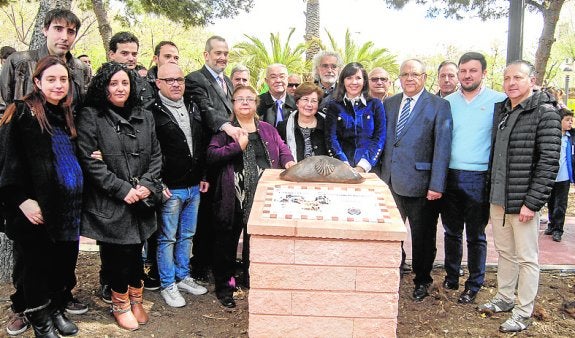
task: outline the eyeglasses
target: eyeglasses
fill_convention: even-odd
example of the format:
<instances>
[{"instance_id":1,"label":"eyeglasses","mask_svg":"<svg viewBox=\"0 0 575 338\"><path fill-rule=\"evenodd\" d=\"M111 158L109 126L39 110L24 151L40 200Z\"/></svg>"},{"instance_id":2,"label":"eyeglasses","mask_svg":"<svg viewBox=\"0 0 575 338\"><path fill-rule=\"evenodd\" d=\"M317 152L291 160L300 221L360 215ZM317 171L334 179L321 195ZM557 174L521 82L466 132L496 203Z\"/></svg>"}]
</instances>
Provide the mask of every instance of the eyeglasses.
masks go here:
<instances>
[{"instance_id":1,"label":"eyeglasses","mask_svg":"<svg viewBox=\"0 0 575 338\"><path fill-rule=\"evenodd\" d=\"M337 64L321 64L320 67L324 69L330 69L335 70L339 67L338 66Z\"/></svg>"},{"instance_id":2,"label":"eyeglasses","mask_svg":"<svg viewBox=\"0 0 575 338\"><path fill-rule=\"evenodd\" d=\"M317 104L319 101L316 99L300 98L299 101L300 101L304 104L309 104L309 103L313 104Z\"/></svg>"},{"instance_id":3,"label":"eyeglasses","mask_svg":"<svg viewBox=\"0 0 575 338\"><path fill-rule=\"evenodd\" d=\"M390 81L389 80L389 78L385 77L373 77L369 79L371 80L370 81L374 83L381 82L379 81L384 82Z\"/></svg>"},{"instance_id":4,"label":"eyeglasses","mask_svg":"<svg viewBox=\"0 0 575 338\"><path fill-rule=\"evenodd\" d=\"M426 73L401 73L400 76L402 78L408 79L411 78L415 79L420 77Z\"/></svg>"},{"instance_id":5,"label":"eyeglasses","mask_svg":"<svg viewBox=\"0 0 575 338\"><path fill-rule=\"evenodd\" d=\"M248 103L255 102L256 100L256 98L252 97L238 97L231 100L234 102L238 102L242 103L246 102Z\"/></svg>"},{"instance_id":6,"label":"eyeglasses","mask_svg":"<svg viewBox=\"0 0 575 338\"><path fill-rule=\"evenodd\" d=\"M184 78L158 78L158 80L161 80L166 82L166 84L170 85L174 85L176 82L179 86L180 85L184 84L185 80Z\"/></svg>"},{"instance_id":7,"label":"eyeglasses","mask_svg":"<svg viewBox=\"0 0 575 338\"><path fill-rule=\"evenodd\" d=\"M301 84L299 83L288 83L288 87L292 87L296 88Z\"/></svg>"},{"instance_id":8,"label":"eyeglasses","mask_svg":"<svg viewBox=\"0 0 575 338\"><path fill-rule=\"evenodd\" d=\"M501 130L505 129L507 124L507 121L510 115L510 113L508 112L506 112L503 118L498 125L498 129Z\"/></svg>"},{"instance_id":9,"label":"eyeglasses","mask_svg":"<svg viewBox=\"0 0 575 338\"><path fill-rule=\"evenodd\" d=\"M271 74L270 76L269 74L269 79L274 81L280 79L278 80L283 80L287 78L287 74Z\"/></svg>"}]
</instances>

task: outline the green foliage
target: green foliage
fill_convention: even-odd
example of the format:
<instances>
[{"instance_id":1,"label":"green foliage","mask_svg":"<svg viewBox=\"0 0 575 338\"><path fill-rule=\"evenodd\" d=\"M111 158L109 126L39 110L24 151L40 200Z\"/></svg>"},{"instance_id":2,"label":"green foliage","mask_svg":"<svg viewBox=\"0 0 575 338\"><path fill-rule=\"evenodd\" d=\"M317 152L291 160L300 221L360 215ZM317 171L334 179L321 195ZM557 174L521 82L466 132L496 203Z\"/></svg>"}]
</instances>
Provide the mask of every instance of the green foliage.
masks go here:
<instances>
[{"instance_id":1,"label":"green foliage","mask_svg":"<svg viewBox=\"0 0 575 338\"><path fill-rule=\"evenodd\" d=\"M434 17L443 16L446 18L454 18L460 20L466 17L474 18L478 17L482 20L503 18L507 16L509 8L509 1L501 0L384 0L389 8L401 9L410 2L414 2L419 5L427 5L427 17Z\"/></svg>"},{"instance_id":2,"label":"green foliage","mask_svg":"<svg viewBox=\"0 0 575 338\"><path fill-rule=\"evenodd\" d=\"M373 68L377 67L381 67L385 69L393 76L397 76L399 72L399 68L396 62L396 56L390 53L388 49L384 48L377 48L373 42L369 41L360 45L355 42L351 35L351 34L348 28L345 34L343 48L339 45L334 37L330 32L326 30L329 44L320 43L322 50L331 50L337 52L343 59L344 64L352 62L360 62L368 71Z\"/></svg>"},{"instance_id":3,"label":"green foliage","mask_svg":"<svg viewBox=\"0 0 575 338\"><path fill-rule=\"evenodd\" d=\"M129 17L133 17L138 14L149 13L163 16L165 19L182 24L186 27L195 26L204 26L211 23L216 19L234 17L243 11L248 12L254 5L254 0L140 0L118 0L126 4L126 13Z\"/></svg>"},{"instance_id":4,"label":"green foliage","mask_svg":"<svg viewBox=\"0 0 575 338\"><path fill-rule=\"evenodd\" d=\"M250 71L251 79L257 90L260 90L264 84L265 72L267 66L274 63L280 63L286 65L289 73L295 73L304 74L309 72L310 68L310 64L304 61L304 55L306 48L306 43L300 43L292 48L291 39L296 28L291 28L286 40L283 44L279 33L270 33L269 46L256 37L244 35L248 40L237 44L233 47L230 56L231 63L240 63L245 65Z\"/></svg>"}]
</instances>

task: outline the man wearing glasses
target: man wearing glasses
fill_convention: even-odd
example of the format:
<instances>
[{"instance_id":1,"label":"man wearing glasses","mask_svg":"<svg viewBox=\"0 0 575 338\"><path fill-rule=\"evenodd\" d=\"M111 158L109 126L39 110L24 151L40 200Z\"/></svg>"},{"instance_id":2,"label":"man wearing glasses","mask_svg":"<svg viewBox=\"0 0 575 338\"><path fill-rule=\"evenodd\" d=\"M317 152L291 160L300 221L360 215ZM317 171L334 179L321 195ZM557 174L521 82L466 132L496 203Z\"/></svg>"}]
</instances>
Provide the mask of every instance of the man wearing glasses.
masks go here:
<instances>
[{"instance_id":1,"label":"man wearing glasses","mask_svg":"<svg viewBox=\"0 0 575 338\"><path fill-rule=\"evenodd\" d=\"M403 62L400 68L400 79L403 92L383 101L387 119L387 136L382 163L382 179L388 184L404 222L408 218L411 229L412 251L412 266L415 273L413 299L421 302L428 294L428 289L433 281L431 274L436 253L436 233L439 210L438 201L444 192L451 148L452 122L450 107L447 101L425 90L424 85L427 77L424 64L415 58ZM402 266L405 260L405 253L402 251Z\"/></svg>"},{"instance_id":2,"label":"man wearing glasses","mask_svg":"<svg viewBox=\"0 0 575 338\"><path fill-rule=\"evenodd\" d=\"M369 96L380 99L382 101L388 97L389 89L391 84L390 77L387 71L380 67L375 67L377 68L372 69L368 75L369 81Z\"/></svg>"},{"instance_id":3,"label":"man wearing glasses","mask_svg":"<svg viewBox=\"0 0 575 338\"><path fill-rule=\"evenodd\" d=\"M321 51L313 57L313 67L312 74L314 79L314 83L318 85L324 92L324 98L321 102L318 111L323 111L327 107L327 103L329 102L337 84L337 80L343 63L342 59L338 53L330 51Z\"/></svg>"},{"instance_id":4,"label":"man wearing glasses","mask_svg":"<svg viewBox=\"0 0 575 338\"><path fill-rule=\"evenodd\" d=\"M260 103L257 109L258 116L264 121L276 127L277 128L278 123L287 119L288 117L297 107L293 96L287 93L288 77L288 72L286 66L282 64L272 64L267 67L265 81L269 88L269 91L260 95Z\"/></svg>"},{"instance_id":5,"label":"man wearing glasses","mask_svg":"<svg viewBox=\"0 0 575 338\"><path fill-rule=\"evenodd\" d=\"M538 247L539 231L539 211L548 199L558 172L561 147L561 120L555 105L555 99L543 91L534 91L535 79L535 69L528 61L519 60L511 63L505 68L503 88L509 98L496 106L493 127L493 135L489 166L490 182L489 202L495 247L498 253L497 294L488 302L478 307L479 312L487 313L512 312L511 316L498 328L502 332L518 332L527 328L530 324L539 282Z\"/></svg>"},{"instance_id":6,"label":"man wearing glasses","mask_svg":"<svg viewBox=\"0 0 575 338\"><path fill-rule=\"evenodd\" d=\"M201 119L198 107L192 102L184 102L183 98L185 82L183 73L177 64L167 63L158 68L156 85L159 89L156 100L152 108L156 126L156 134L162 149L163 161L162 178L167 187L164 193L167 200L161 207L161 220L158 230L158 242L157 257L161 288L161 295L170 307L183 307L186 303L179 291L183 291L196 295L206 294L207 288L197 284L190 275L189 258L196 229L198 210L200 202L200 194L207 192L209 185L206 178L205 155L206 147L202 133Z\"/></svg>"},{"instance_id":7,"label":"man wearing glasses","mask_svg":"<svg viewBox=\"0 0 575 338\"><path fill-rule=\"evenodd\" d=\"M298 74L291 74L288 76L288 80L287 93L290 95L294 96L295 92L295 91L302 81L302 77Z\"/></svg>"}]
</instances>

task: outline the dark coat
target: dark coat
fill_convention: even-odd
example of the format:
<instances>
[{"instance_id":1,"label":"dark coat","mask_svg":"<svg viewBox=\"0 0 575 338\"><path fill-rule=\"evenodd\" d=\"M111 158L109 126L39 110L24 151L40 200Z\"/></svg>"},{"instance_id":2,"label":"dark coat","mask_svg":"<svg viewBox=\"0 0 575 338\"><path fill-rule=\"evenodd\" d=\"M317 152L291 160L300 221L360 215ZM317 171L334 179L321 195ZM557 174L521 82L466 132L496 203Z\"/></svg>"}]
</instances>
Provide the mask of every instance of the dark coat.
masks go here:
<instances>
[{"instance_id":1,"label":"dark coat","mask_svg":"<svg viewBox=\"0 0 575 338\"><path fill-rule=\"evenodd\" d=\"M319 114L316 113L317 124L311 134L311 143L315 155L327 155L327 150L325 142L325 118ZM296 158L298 162L303 160L305 147L303 135L297 125L298 112L296 111L294 116L295 122L293 133L294 133L297 150ZM286 131L287 123L287 119L278 124L277 128L281 138L287 143Z\"/></svg>"},{"instance_id":2,"label":"dark coat","mask_svg":"<svg viewBox=\"0 0 575 338\"><path fill-rule=\"evenodd\" d=\"M519 104L522 108L514 124L505 126L512 129L508 145L507 162L506 168L507 172L505 212L509 214L519 214L523 205L533 211L539 211L547 201L555 181L559 167L559 160L561 144L561 119L553 102L556 101L545 92L537 91L530 97ZM492 136L492 142L489 171L491 171L492 161L495 145L499 141L496 137L498 128L506 113L505 105L509 103L509 98L501 103L496 104Z\"/></svg>"},{"instance_id":3,"label":"dark coat","mask_svg":"<svg viewBox=\"0 0 575 338\"><path fill-rule=\"evenodd\" d=\"M269 92L267 92L259 95L260 99L260 102L257 109L257 113L261 120L266 122L273 126L277 125L276 124L277 114L277 106L274 100ZM285 121L291 113L297 109L296 103L293 96L286 94L285 101L282 106L283 107L282 116Z\"/></svg>"},{"instance_id":4,"label":"dark coat","mask_svg":"<svg viewBox=\"0 0 575 338\"><path fill-rule=\"evenodd\" d=\"M146 240L156 230L156 217L153 210L147 213L136 212L133 207L124 202L124 198L132 187L130 177L140 178L140 184L155 192L154 180L159 179L162 163L160 146L156 136L154 120L152 114L138 106L133 109L128 122L111 110L100 111L92 107L86 107L81 110L77 118L79 158L85 177L84 209L82 215L82 235L107 243L122 244L138 244ZM91 158L91 153L96 150L102 150L103 161Z\"/></svg>"},{"instance_id":5,"label":"dark coat","mask_svg":"<svg viewBox=\"0 0 575 338\"><path fill-rule=\"evenodd\" d=\"M358 101L355 107L346 99L341 101L332 100L328 105L325 121L326 131L326 144L329 155L347 163L354 167L363 159L367 160L374 169L379 160L383 150L386 138L386 119L384 107L379 99L367 98L365 106L362 101Z\"/></svg>"},{"instance_id":6,"label":"dark coat","mask_svg":"<svg viewBox=\"0 0 575 338\"><path fill-rule=\"evenodd\" d=\"M200 180L205 180L206 163L205 163L206 147L202 133L201 118L199 110L195 104L191 102L187 104L192 133L192 139L193 157L190 152L185 134L179 126L173 115L158 97L152 108L152 112L154 116L157 137L161 147L163 163L161 176L163 181L169 188L174 189L186 188L200 184Z\"/></svg>"},{"instance_id":7,"label":"dark coat","mask_svg":"<svg viewBox=\"0 0 575 338\"><path fill-rule=\"evenodd\" d=\"M151 110L151 108L155 101L155 92L152 86L148 83L147 79L141 76L135 72L136 86L136 92L143 108L147 110Z\"/></svg>"},{"instance_id":8,"label":"dark coat","mask_svg":"<svg viewBox=\"0 0 575 338\"><path fill-rule=\"evenodd\" d=\"M207 157L211 170L215 171L216 177L215 181L210 185L213 192L213 198L214 224L223 227L231 227L236 205L235 201L234 164L243 161L243 152L239 144L230 137L225 132L221 132L213 136L207 150ZM272 169L279 169L284 168L286 163L293 161L293 157L289 149L280 137L276 129L266 122L259 122L257 126L257 131L266 148L268 157Z\"/></svg>"},{"instance_id":9,"label":"dark coat","mask_svg":"<svg viewBox=\"0 0 575 338\"><path fill-rule=\"evenodd\" d=\"M47 46L44 44L41 48L37 50L17 52L11 55L2 67L2 71L0 77L0 115L4 112L8 105L13 101L21 99L33 90L33 82L32 73L36 67L38 61L49 54ZM73 84L74 96L73 104L78 107L86 93L91 76L89 68L81 61L73 56L68 52L66 55L66 64L70 71L71 80Z\"/></svg>"},{"instance_id":10,"label":"dark coat","mask_svg":"<svg viewBox=\"0 0 575 338\"><path fill-rule=\"evenodd\" d=\"M62 217L63 211L67 209L62 204L56 170L54 166L54 155L52 147L52 137L47 131L42 132L38 121L24 102L16 101L17 109L10 122L0 127L0 195L6 203L6 235L13 240L36 240L49 238L64 241L77 241L79 237L79 227L63 227ZM18 206L27 199L37 200L44 219L44 225L35 225L29 222ZM59 127L64 128L64 123ZM49 121L54 125L54 121Z\"/></svg>"},{"instance_id":11,"label":"dark coat","mask_svg":"<svg viewBox=\"0 0 575 338\"><path fill-rule=\"evenodd\" d=\"M383 102L387 116L387 131L388 139L386 143L382 161L381 177L391 188L396 194L407 197L425 197L428 190L444 193L447 173L450 159L453 122L449 102L424 90L413 108L408 121L399 137L395 136L398 116L403 94L399 93L387 99Z\"/></svg>"},{"instance_id":12,"label":"dark coat","mask_svg":"<svg viewBox=\"0 0 575 338\"><path fill-rule=\"evenodd\" d=\"M205 65L201 69L188 74L186 78L184 99L187 101L192 101L199 107L204 127L211 133L217 133L225 122L230 122L233 110L232 100L232 93L233 85L230 79L226 75L224 78L227 88L227 93L224 93L222 89Z\"/></svg>"}]
</instances>

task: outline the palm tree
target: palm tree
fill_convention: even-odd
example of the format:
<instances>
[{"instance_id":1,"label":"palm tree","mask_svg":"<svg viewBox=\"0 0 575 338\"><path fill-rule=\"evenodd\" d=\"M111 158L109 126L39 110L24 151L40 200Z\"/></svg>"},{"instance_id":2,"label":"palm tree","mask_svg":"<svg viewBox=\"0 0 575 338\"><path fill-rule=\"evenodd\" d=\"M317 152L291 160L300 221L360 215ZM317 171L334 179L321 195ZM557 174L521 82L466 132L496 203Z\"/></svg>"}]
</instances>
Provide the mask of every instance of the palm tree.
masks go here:
<instances>
[{"instance_id":1,"label":"palm tree","mask_svg":"<svg viewBox=\"0 0 575 338\"><path fill-rule=\"evenodd\" d=\"M329 42L329 47L322 43L321 46L323 50L332 50L338 53L343 59L344 64L352 62L360 62L368 71L373 68L378 67L382 67L392 75L398 76L399 68L396 62L396 56L390 53L388 49L384 48L377 48L373 42L369 41L359 45L352 39L351 32L347 28L345 35L343 48L339 46L332 34L326 30Z\"/></svg>"},{"instance_id":2,"label":"palm tree","mask_svg":"<svg viewBox=\"0 0 575 338\"><path fill-rule=\"evenodd\" d=\"M311 61L314 55L318 53L320 49L319 42L320 23L319 0L306 0L306 13L305 11L306 23L305 34L304 38L308 46L306 53L306 60Z\"/></svg>"},{"instance_id":3,"label":"palm tree","mask_svg":"<svg viewBox=\"0 0 575 338\"><path fill-rule=\"evenodd\" d=\"M275 63L280 63L286 65L290 73L302 73L307 72L310 67L308 62L304 61L303 55L306 49L306 43L301 43L292 48L290 45L290 40L296 28L291 28L286 41L282 45L280 34L270 33L270 49L259 39L253 36L244 35L249 41L240 42L233 47L230 56L231 63L242 63L250 70L250 74L252 78L252 82L258 90L263 86L264 82L266 66Z\"/></svg>"}]
</instances>

